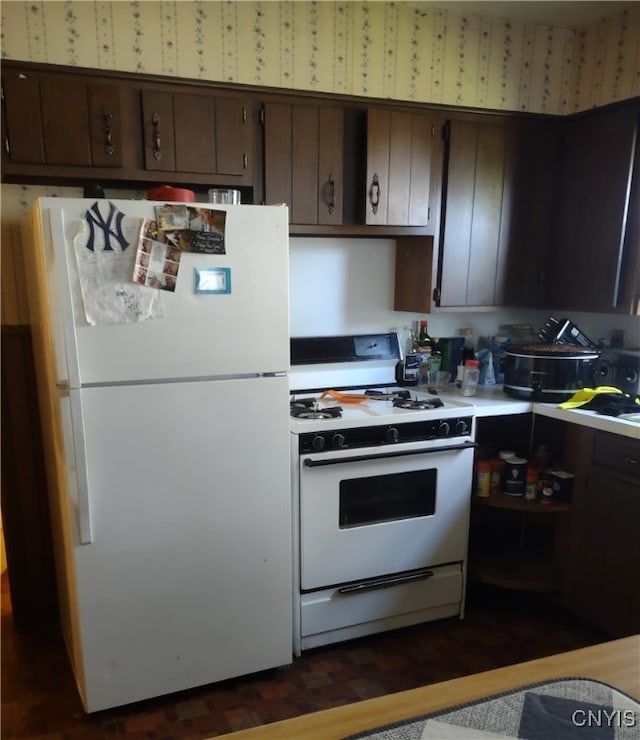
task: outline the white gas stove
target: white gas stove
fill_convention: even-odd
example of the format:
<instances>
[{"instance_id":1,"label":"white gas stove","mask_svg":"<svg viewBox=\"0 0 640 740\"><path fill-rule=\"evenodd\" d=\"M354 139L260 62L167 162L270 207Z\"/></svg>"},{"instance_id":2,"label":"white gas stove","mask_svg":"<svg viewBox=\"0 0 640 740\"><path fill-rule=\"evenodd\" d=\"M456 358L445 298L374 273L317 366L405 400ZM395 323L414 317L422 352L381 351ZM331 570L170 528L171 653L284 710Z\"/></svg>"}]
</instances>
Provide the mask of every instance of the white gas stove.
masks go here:
<instances>
[{"instance_id":1,"label":"white gas stove","mask_svg":"<svg viewBox=\"0 0 640 740\"><path fill-rule=\"evenodd\" d=\"M291 436L296 588L294 595L294 649L297 654L309 648L424 621L463 614L468 530L474 450L474 405L395 384L395 366L401 355L396 334L292 339L292 369L290 374Z\"/></svg>"}]
</instances>

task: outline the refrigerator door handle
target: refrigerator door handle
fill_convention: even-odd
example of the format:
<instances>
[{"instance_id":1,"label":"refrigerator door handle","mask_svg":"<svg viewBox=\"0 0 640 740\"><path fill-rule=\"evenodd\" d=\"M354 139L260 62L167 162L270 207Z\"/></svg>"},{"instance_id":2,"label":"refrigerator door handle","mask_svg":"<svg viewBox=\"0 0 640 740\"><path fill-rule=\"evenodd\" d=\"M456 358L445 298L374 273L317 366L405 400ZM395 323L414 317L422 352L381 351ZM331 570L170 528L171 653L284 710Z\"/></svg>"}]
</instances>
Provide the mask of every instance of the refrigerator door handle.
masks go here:
<instances>
[{"instance_id":1,"label":"refrigerator door handle","mask_svg":"<svg viewBox=\"0 0 640 740\"><path fill-rule=\"evenodd\" d=\"M70 398L72 421L73 447L75 454L75 464L77 488L77 504L79 539L80 544L90 544L94 541L93 534L87 464L86 455L84 422L81 396L81 392L70 392Z\"/></svg>"},{"instance_id":2,"label":"refrigerator door handle","mask_svg":"<svg viewBox=\"0 0 640 740\"><path fill-rule=\"evenodd\" d=\"M68 249L66 239L52 237L58 288L56 292L56 297L61 318L61 326L56 333L56 352L58 365L63 362L70 388L80 388L80 375L76 335L75 320L72 302L72 285L69 273L68 257L74 253ZM52 236L65 234L65 224L62 210L51 209L50 214L50 224Z\"/></svg>"}]
</instances>

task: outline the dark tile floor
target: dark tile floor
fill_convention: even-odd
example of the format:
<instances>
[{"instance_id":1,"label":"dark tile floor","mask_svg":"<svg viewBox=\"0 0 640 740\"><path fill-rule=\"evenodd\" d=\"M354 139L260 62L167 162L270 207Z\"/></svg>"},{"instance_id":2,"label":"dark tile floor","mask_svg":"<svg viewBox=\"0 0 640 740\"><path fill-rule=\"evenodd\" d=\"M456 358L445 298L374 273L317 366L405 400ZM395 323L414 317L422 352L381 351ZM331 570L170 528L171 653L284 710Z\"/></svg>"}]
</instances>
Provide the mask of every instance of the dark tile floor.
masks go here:
<instances>
[{"instance_id":1,"label":"dark tile floor","mask_svg":"<svg viewBox=\"0 0 640 740\"><path fill-rule=\"evenodd\" d=\"M55 627L48 630L17 630L12 622L10 602L4 574L2 584L2 740L17 738L56 740L99 740L123 737L127 740L196 740L323 709L601 642L609 638L546 599L530 595L475 587L470 590L465 620L448 619L309 651L290 666L88 716L83 713L59 633Z\"/></svg>"}]
</instances>

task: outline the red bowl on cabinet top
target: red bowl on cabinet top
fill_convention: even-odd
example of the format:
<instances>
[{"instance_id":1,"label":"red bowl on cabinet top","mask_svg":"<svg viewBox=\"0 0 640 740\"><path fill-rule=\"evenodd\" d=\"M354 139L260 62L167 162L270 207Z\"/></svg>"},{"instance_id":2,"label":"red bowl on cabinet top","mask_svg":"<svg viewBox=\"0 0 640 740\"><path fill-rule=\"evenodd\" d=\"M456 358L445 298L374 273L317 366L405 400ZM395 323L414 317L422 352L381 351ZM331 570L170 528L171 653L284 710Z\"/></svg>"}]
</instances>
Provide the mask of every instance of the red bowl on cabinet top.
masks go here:
<instances>
[{"instance_id":1,"label":"red bowl on cabinet top","mask_svg":"<svg viewBox=\"0 0 640 740\"><path fill-rule=\"evenodd\" d=\"M168 185L164 185L147 191L147 200L162 201L187 202L195 202L195 192L189 189L177 188Z\"/></svg>"}]
</instances>

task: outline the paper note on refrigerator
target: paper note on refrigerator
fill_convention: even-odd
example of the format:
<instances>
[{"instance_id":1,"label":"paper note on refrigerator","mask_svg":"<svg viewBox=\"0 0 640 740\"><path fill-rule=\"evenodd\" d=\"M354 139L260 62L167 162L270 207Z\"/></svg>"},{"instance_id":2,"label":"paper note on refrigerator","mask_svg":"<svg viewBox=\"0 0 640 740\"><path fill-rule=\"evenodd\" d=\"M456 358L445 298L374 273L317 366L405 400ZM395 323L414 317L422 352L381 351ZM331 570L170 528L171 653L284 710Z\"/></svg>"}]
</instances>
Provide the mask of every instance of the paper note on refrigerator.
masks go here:
<instances>
[{"instance_id":1,"label":"paper note on refrigerator","mask_svg":"<svg viewBox=\"0 0 640 740\"><path fill-rule=\"evenodd\" d=\"M163 311L159 293L153 289L134 283L132 279L142 224L142 219L129 217L110 202L96 201L82 216L73 235L73 241L86 319L90 325L100 325L135 322L162 317Z\"/></svg>"}]
</instances>

